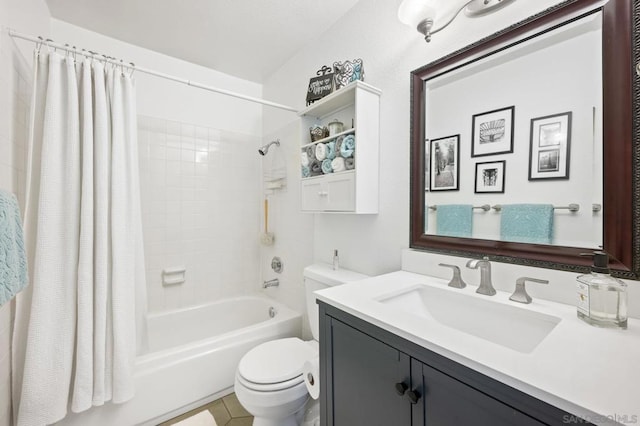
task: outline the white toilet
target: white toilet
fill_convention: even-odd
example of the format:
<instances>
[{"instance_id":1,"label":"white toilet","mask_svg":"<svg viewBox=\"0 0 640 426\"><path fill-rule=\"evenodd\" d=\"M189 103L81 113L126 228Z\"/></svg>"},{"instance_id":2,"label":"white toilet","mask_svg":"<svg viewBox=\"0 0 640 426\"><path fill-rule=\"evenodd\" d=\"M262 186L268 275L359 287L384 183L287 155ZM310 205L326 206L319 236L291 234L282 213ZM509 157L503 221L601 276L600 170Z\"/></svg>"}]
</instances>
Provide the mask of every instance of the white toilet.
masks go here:
<instances>
[{"instance_id":1,"label":"white toilet","mask_svg":"<svg viewBox=\"0 0 640 426\"><path fill-rule=\"evenodd\" d=\"M309 398L302 373L303 363L318 356L319 314L314 291L351 281L367 278L366 275L343 269L335 270L328 264L315 264L304 268L304 281L309 322L314 340L305 342L297 338L284 338L260 344L248 352L240 361L235 377L235 392L240 402L254 417L254 426L297 426L302 423L305 413L304 409ZM305 424L319 424L307 418ZM312 409L306 411L319 412Z\"/></svg>"}]
</instances>

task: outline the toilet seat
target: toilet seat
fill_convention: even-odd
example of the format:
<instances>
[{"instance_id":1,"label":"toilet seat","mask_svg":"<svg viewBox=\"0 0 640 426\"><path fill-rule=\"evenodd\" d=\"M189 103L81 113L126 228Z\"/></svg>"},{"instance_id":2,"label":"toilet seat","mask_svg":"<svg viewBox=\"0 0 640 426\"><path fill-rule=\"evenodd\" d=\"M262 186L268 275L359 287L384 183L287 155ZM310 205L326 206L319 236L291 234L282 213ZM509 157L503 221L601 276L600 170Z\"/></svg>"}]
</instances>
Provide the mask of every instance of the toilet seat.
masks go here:
<instances>
[{"instance_id":1,"label":"toilet seat","mask_svg":"<svg viewBox=\"0 0 640 426\"><path fill-rule=\"evenodd\" d=\"M237 370L238 381L248 388L257 391L272 392L293 387L303 382L302 369L304 362L318 354L314 347L298 338L286 338L267 342L259 345L248 352L241 360Z\"/></svg>"},{"instance_id":2,"label":"toilet seat","mask_svg":"<svg viewBox=\"0 0 640 426\"><path fill-rule=\"evenodd\" d=\"M245 378L241 375L237 374L237 381L247 388L255 391L262 392L274 392L288 389L296 386L303 383L303 378L302 374L291 379L286 381L276 383L268 384L261 384L253 382Z\"/></svg>"}]
</instances>

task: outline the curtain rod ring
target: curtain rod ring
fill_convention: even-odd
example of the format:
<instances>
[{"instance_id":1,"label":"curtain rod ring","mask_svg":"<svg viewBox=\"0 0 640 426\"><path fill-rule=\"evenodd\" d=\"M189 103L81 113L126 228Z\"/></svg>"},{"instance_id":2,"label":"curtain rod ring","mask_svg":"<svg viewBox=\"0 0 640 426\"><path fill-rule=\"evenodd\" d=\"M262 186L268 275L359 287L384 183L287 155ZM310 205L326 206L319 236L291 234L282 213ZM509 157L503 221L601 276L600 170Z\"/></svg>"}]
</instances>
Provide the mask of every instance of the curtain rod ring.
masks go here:
<instances>
[{"instance_id":1,"label":"curtain rod ring","mask_svg":"<svg viewBox=\"0 0 640 426\"><path fill-rule=\"evenodd\" d=\"M38 36L39 41L37 42L36 43L36 56L39 56L40 52L44 39L40 36Z\"/></svg>"}]
</instances>

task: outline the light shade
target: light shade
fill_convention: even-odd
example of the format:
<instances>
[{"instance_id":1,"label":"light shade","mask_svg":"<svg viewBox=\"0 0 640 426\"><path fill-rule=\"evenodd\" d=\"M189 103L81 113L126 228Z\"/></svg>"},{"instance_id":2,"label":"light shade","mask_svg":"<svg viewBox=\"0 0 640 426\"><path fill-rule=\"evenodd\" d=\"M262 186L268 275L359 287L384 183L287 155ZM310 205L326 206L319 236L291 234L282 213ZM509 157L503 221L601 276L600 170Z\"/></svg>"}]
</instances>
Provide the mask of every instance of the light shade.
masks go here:
<instances>
[{"instance_id":1,"label":"light shade","mask_svg":"<svg viewBox=\"0 0 640 426\"><path fill-rule=\"evenodd\" d=\"M403 23L415 29L419 23L429 18L435 21L436 13L436 9L435 9L432 1L428 0L403 0L398 10L398 19Z\"/></svg>"},{"instance_id":2,"label":"light shade","mask_svg":"<svg viewBox=\"0 0 640 426\"><path fill-rule=\"evenodd\" d=\"M400 21L417 30L424 35L427 42L431 39L431 35L436 33L448 26L460 13L465 8L467 16L472 17L483 16L500 9L509 4L513 3L516 0L403 0L398 9L398 17Z\"/></svg>"}]
</instances>

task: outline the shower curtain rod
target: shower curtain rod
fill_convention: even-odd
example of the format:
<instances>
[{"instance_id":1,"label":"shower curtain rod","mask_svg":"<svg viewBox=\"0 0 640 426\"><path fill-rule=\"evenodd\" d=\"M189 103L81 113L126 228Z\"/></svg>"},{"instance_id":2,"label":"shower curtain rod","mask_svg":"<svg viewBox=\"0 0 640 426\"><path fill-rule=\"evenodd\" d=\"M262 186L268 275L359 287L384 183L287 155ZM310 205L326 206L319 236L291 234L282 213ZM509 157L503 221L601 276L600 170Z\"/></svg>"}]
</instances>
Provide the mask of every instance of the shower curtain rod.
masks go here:
<instances>
[{"instance_id":1,"label":"shower curtain rod","mask_svg":"<svg viewBox=\"0 0 640 426\"><path fill-rule=\"evenodd\" d=\"M230 96L252 102L292 112L298 112L295 108L254 97L249 96L212 86L206 85L186 79L138 66L133 63L125 63L95 52L89 51L83 49L79 50L72 46L56 43L49 39L44 39L37 37L20 33L12 29L8 29L9 36L25 40L39 44L66 51L74 54L92 58L126 68L134 71L151 75L187 85L193 87Z\"/></svg>"}]
</instances>

